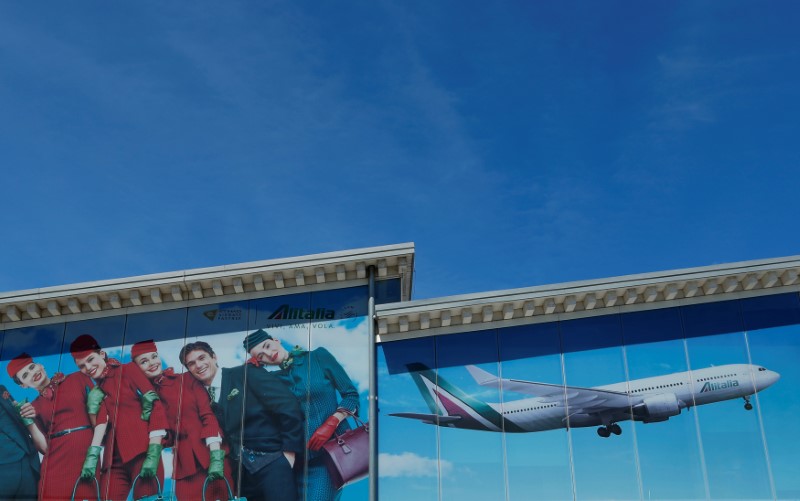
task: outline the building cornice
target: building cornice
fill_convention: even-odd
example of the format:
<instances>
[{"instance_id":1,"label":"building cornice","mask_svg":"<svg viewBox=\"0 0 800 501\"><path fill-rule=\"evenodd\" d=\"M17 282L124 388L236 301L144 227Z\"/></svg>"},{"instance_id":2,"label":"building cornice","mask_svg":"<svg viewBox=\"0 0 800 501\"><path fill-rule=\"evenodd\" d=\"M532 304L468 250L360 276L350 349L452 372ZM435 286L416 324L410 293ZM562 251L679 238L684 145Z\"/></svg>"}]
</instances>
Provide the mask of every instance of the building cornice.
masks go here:
<instances>
[{"instance_id":1,"label":"building cornice","mask_svg":"<svg viewBox=\"0 0 800 501\"><path fill-rule=\"evenodd\" d=\"M137 308L213 298L220 302L235 301L261 292L267 295L279 290L296 293L323 288L341 288L355 282L364 283L370 266L375 266L377 279L401 278L401 299L409 300L413 276L414 243L400 244L222 266L196 269L11 292L0 293L0 327L8 328L56 317L66 321L85 315L124 309L130 312Z\"/></svg>"},{"instance_id":2,"label":"building cornice","mask_svg":"<svg viewBox=\"0 0 800 501\"><path fill-rule=\"evenodd\" d=\"M800 290L800 255L783 258L761 260L558 284L379 305L376 309L377 333L381 342L391 340L544 321L550 321L611 313L617 311L665 307L782 292Z\"/></svg>"}]
</instances>

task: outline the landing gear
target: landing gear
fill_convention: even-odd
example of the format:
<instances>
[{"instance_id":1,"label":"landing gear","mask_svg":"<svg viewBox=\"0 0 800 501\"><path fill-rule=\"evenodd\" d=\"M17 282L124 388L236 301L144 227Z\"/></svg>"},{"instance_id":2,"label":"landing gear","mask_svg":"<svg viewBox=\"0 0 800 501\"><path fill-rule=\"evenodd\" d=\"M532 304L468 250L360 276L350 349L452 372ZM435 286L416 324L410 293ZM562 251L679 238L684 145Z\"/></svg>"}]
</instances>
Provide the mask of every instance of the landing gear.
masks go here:
<instances>
[{"instance_id":1,"label":"landing gear","mask_svg":"<svg viewBox=\"0 0 800 501\"><path fill-rule=\"evenodd\" d=\"M753 407L751 403L750 402L750 398L749 396L745 396L743 397L745 402L744 408L749 411L753 409Z\"/></svg>"},{"instance_id":2,"label":"landing gear","mask_svg":"<svg viewBox=\"0 0 800 501\"><path fill-rule=\"evenodd\" d=\"M611 433L612 434L619 436L622 432L621 428L618 424L614 423L607 426L602 426L597 429L597 432L600 437L606 438L610 437Z\"/></svg>"}]
</instances>

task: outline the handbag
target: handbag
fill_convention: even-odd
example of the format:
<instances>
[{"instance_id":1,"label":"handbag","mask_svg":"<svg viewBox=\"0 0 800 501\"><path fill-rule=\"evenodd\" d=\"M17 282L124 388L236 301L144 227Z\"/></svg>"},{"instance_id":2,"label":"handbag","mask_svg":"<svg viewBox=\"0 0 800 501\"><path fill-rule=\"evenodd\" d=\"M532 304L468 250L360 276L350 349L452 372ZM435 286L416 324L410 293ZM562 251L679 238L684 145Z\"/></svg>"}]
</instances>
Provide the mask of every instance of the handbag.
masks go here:
<instances>
[{"instance_id":1,"label":"handbag","mask_svg":"<svg viewBox=\"0 0 800 501\"><path fill-rule=\"evenodd\" d=\"M228 494L228 501L247 501L246 497L236 497L233 492L230 484L224 476L220 479L225 482L227 488ZM207 486L211 480L209 477L206 477L202 489L202 501L206 501L206 492Z\"/></svg>"},{"instance_id":2,"label":"handbag","mask_svg":"<svg viewBox=\"0 0 800 501\"><path fill-rule=\"evenodd\" d=\"M137 499L134 501L164 501L163 493L161 484L157 476L151 477L156 481L158 489L156 494L152 495L148 495ZM136 482L140 479L140 475L137 475L134 479L131 488L131 493L133 493L135 488Z\"/></svg>"},{"instance_id":3,"label":"handbag","mask_svg":"<svg viewBox=\"0 0 800 501\"><path fill-rule=\"evenodd\" d=\"M92 477L93 482L94 480L96 491L96 501L102 501L100 490L99 482L96 477ZM75 497L79 483L84 479L79 476L74 485L73 491L72 492L71 501L76 501ZM81 501L90 501L85 499Z\"/></svg>"},{"instance_id":4,"label":"handbag","mask_svg":"<svg viewBox=\"0 0 800 501\"><path fill-rule=\"evenodd\" d=\"M323 445L322 452L322 458L334 485L337 490L349 484L353 483L366 477L369 472L369 430L368 423L364 423L352 413L348 413L356 422L358 426L345 432L340 435L336 435Z\"/></svg>"}]
</instances>

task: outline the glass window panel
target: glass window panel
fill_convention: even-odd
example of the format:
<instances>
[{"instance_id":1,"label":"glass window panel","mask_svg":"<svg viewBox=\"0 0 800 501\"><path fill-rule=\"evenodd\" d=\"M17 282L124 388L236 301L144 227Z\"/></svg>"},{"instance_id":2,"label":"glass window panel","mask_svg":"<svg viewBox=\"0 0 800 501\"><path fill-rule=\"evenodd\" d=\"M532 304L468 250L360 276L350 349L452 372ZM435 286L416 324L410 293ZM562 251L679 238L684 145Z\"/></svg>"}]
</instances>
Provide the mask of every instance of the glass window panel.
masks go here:
<instances>
[{"instance_id":1,"label":"glass window panel","mask_svg":"<svg viewBox=\"0 0 800 501\"><path fill-rule=\"evenodd\" d=\"M800 478L796 475L800 468L800 427L788 425L797 421L798 400L796 389L800 384L800 367L797 362L800 358L800 327L797 323L798 302L796 294L761 297L742 301L744 322L748 329L747 336L751 360L758 368L754 373L757 382L763 378L763 384L773 384L755 394L756 408L760 413L776 495L777 499L800 499ZM790 320L793 324L787 325Z\"/></svg>"},{"instance_id":2,"label":"glass window panel","mask_svg":"<svg viewBox=\"0 0 800 501\"><path fill-rule=\"evenodd\" d=\"M377 362L379 407L378 445L379 455L379 498L386 501L435 501L439 499L439 478L442 465L438 462L438 428L435 424L439 411L431 399L422 379L422 375L429 374L435 380L435 350L433 337L422 338L383 343L378 346ZM444 474L455 473L446 464Z\"/></svg>"},{"instance_id":3,"label":"glass window panel","mask_svg":"<svg viewBox=\"0 0 800 501\"><path fill-rule=\"evenodd\" d=\"M704 470L694 413L689 413L688 407L693 403L691 377L688 368L679 309L670 308L623 314L621 317L631 400L634 410L638 415L635 430L644 499L701 499L707 496ZM657 409L658 404L664 406L662 410Z\"/></svg>"},{"instance_id":4,"label":"glass window panel","mask_svg":"<svg viewBox=\"0 0 800 501\"><path fill-rule=\"evenodd\" d=\"M31 473L40 460L36 449L49 442L53 447L42 458L45 468L41 470L40 484L46 496L69 496L81 465L75 465L75 454L85 455L92 438L91 425L84 406L85 394L81 382L91 383L83 375L71 376L69 383L63 386L57 383L63 381L63 376L59 374L64 330L64 323L6 330L2 353L3 369L0 373L0 383L7 391L7 402L31 402L37 413L35 422L26 429L21 424L13 407L2 404L9 414L2 410L3 439L9 441L2 445L3 454L14 459ZM89 427L65 438L47 439L51 435L76 426ZM11 497L7 489L10 485L0 486L0 497ZM31 476L27 491L35 495L36 485ZM16 358L24 355L31 357L28 362ZM30 434L36 436L36 441L31 441ZM15 381L11 371L19 376ZM83 488L81 494L89 494Z\"/></svg>"},{"instance_id":5,"label":"glass window panel","mask_svg":"<svg viewBox=\"0 0 800 501\"><path fill-rule=\"evenodd\" d=\"M561 399L559 403L525 392L524 388L507 389L504 382L502 389L502 398L505 420L515 426L505 426L508 490L510 500L526 501L532 499L560 500L573 498L568 435L565 431L566 410ZM503 380L532 381L561 386L563 379L558 328L556 323L545 323L498 330L501 367Z\"/></svg>"},{"instance_id":6,"label":"glass window panel","mask_svg":"<svg viewBox=\"0 0 800 501\"><path fill-rule=\"evenodd\" d=\"M499 357L495 330L440 336L436 338L437 371L436 392L443 409L443 418L453 419L452 423L440 429L441 496L441 500L490 499L501 499L505 497L506 485L505 480L502 405L499 389L478 384L466 366L473 366L494 376L499 374Z\"/></svg>"},{"instance_id":7,"label":"glass window panel","mask_svg":"<svg viewBox=\"0 0 800 501\"><path fill-rule=\"evenodd\" d=\"M796 293L771 295L740 300L745 329L751 331L786 325L793 325L800 324L800 299Z\"/></svg>"},{"instance_id":8,"label":"glass window panel","mask_svg":"<svg viewBox=\"0 0 800 501\"><path fill-rule=\"evenodd\" d=\"M311 293L311 309L314 317L310 323L311 334L310 345L301 348L310 350L303 379L289 367L295 394L301 388L307 393L304 408L308 439L322 423L340 409L355 411L365 423L368 419L367 399L369 387L369 328L367 315L368 299L368 287L363 286ZM319 463L319 452L309 451L307 485L308 499L319 499L314 493L331 489L331 481L324 465ZM341 492L341 501L365 500L369 497L369 481L363 480L344 487ZM349 419L337 428L337 433L343 433L357 426L355 419Z\"/></svg>"},{"instance_id":9,"label":"glass window panel","mask_svg":"<svg viewBox=\"0 0 800 501\"><path fill-rule=\"evenodd\" d=\"M87 373L105 393L101 415L104 411L108 417L108 425L103 443L105 447L103 460L106 470L114 463L121 464L145 452L149 441L147 430L139 427L136 421L141 422L140 412L134 415L133 409L141 409L137 396L122 390L121 366L110 369L115 375L103 377L103 367L114 366L113 360L121 362L126 316L120 315L66 323L64 343L64 359L62 367L71 366L78 369L70 353L72 344L79 336L89 335L96 341L102 352L98 355L91 355L93 361L87 366ZM127 497L135 472L131 477L104 484L102 493L103 499L115 499ZM137 485L138 496L154 493L156 489Z\"/></svg>"},{"instance_id":10,"label":"glass window panel","mask_svg":"<svg viewBox=\"0 0 800 501\"><path fill-rule=\"evenodd\" d=\"M263 328L280 344L287 355L295 349L308 350L311 345L311 323L329 321L324 317L336 314L323 308L317 311L311 305L311 293L256 299L250 302L250 332ZM311 404L311 399L304 382L309 380L311 364L305 363L306 358L301 356L302 363L291 367L286 371L279 371L279 358L266 367L267 370L281 372L281 382L288 388L302 409L308 410ZM310 458L307 453L301 456L303 463L300 467L304 474L296 480L301 483L300 492L304 497L306 491ZM310 421L301 416L302 436L303 445L305 445L313 432ZM320 470L321 482L327 483L328 477ZM258 441L262 439L251 433L251 440ZM244 428L254 428L245 421Z\"/></svg>"},{"instance_id":11,"label":"glass window panel","mask_svg":"<svg viewBox=\"0 0 800 501\"><path fill-rule=\"evenodd\" d=\"M160 398L153 408L160 408L165 415L170 437L162 453L165 480L162 488L165 495L182 494L182 498L201 498L201 492L184 490L185 480L178 480L183 485L177 490L176 479L184 479L198 473L204 474L192 455L183 455L178 465L173 461L176 451L183 449L191 451L198 447L207 447L201 435L202 418L193 394L187 395L186 405L183 405L182 367L178 355L185 342L187 309L178 309L128 315L123 353L123 362L133 362L133 367L141 372L151 384ZM146 344L136 344L153 340L155 355ZM179 415L184 417L185 426L177 421ZM137 356L135 360L131 355L135 345ZM202 403L210 410L207 400Z\"/></svg>"},{"instance_id":12,"label":"glass window panel","mask_svg":"<svg viewBox=\"0 0 800 501\"><path fill-rule=\"evenodd\" d=\"M752 393L753 374L750 368L745 336L742 330L741 315L736 301L730 301L681 307L685 332L689 363L692 373L696 411L708 480L708 488L712 499L760 499L772 497L767 465L757 412L745 410L743 396Z\"/></svg>"},{"instance_id":13,"label":"glass window panel","mask_svg":"<svg viewBox=\"0 0 800 501\"><path fill-rule=\"evenodd\" d=\"M681 313L684 325L685 338L709 336L728 333L742 333L742 327L740 310L736 301L726 301L686 306L681 308Z\"/></svg>"},{"instance_id":14,"label":"glass window panel","mask_svg":"<svg viewBox=\"0 0 800 501\"><path fill-rule=\"evenodd\" d=\"M241 424L235 424L236 417L242 418L245 401L243 392L236 393L230 390L224 395L221 387L223 372L242 367L246 359L242 341L247 333L248 321L248 302L233 302L232 303L214 304L189 308L187 314L187 330L186 344L182 350L187 371L202 383L207 390L209 386L215 386L215 396L217 400L210 405L223 431L223 448L226 452L225 468L231 472L235 492L240 495L241 464L233 458L232 445L241 442Z\"/></svg>"},{"instance_id":15,"label":"glass window panel","mask_svg":"<svg viewBox=\"0 0 800 501\"><path fill-rule=\"evenodd\" d=\"M641 491L637 473L634 430L629 421L630 404L627 395L627 386L619 315L611 315L561 322L559 324L564 354L564 367L572 449L576 498L581 499L639 499ZM598 397L605 398L602 394L593 393L591 389L608 390L616 393L615 398L604 403L597 403ZM607 432L611 435L605 438L597 435Z\"/></svg>"},{"instance_id":16,"label":"glass window panel","mask_svg":"<svg viewBox=\"0 0 800 501\"><path fill-rule=\"evenodd\" d=\"M380 304L397 302L401 301L401 282L399 278L394 279L375 281L375 303Z\"/></svg>"}]
</instances>

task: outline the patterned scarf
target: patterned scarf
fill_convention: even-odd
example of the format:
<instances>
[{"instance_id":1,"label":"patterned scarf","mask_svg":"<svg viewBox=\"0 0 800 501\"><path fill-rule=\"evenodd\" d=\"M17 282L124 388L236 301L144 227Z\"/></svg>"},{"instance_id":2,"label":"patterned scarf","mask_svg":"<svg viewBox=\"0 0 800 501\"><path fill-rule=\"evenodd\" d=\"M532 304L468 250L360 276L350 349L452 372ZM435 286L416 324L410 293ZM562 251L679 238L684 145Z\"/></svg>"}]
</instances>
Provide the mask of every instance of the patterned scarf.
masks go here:
<instances>
[{"instance_id":1,"label":"patterned scarf","mask_svg":"<svg viewBox=\"0 0 800 501\"><path fill-rule=\"evenodd\" d=\"M40 391L40 395L45 398L49 400L53 399L55 395L56 387L65 380L66 376L61 372L57 372L51 379L49 384L44 388Z\"/></svg>"},{"instance_id":2,"label":"patterned scarf","mask_svg":"<svg viewBox=\"0 0 800 501\"><path fill-rule=\"evenodd\" d=\"M107 363L106 361L106 366L100 375L94 379L103 379L107 377L112 367L113 368L118 368L123 364L116 359L112 358L108 358Z\"/></svg>"},{"instance_id":3,"label":"patterned scarf","mask_svg":"<svg viewBox=\"0 0 800 501\"><path fill-rule=\"evenodd\" d=\"M166 377L171 379L175 377L174 369L170 367L165 370L159 375L153 379L153 383L158 386L163 385Z\"/></svg>"}]
</instances>

